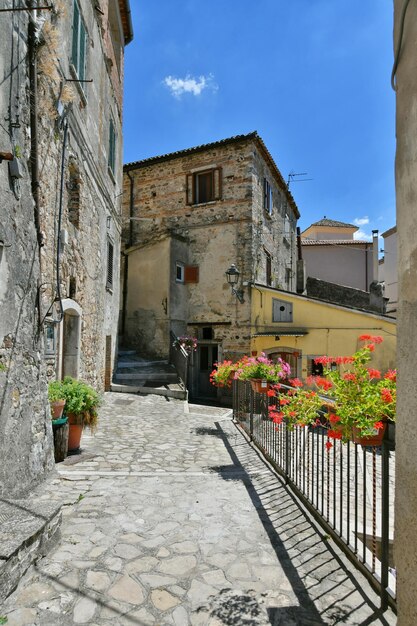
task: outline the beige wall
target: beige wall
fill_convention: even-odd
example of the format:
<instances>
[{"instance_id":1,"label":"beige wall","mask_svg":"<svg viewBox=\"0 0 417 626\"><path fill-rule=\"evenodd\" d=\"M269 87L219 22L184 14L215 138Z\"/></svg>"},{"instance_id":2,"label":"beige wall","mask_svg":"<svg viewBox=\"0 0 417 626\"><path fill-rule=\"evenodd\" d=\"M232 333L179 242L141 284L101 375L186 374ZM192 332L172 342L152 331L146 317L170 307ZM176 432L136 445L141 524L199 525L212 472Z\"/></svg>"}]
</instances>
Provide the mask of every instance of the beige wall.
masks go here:
<instances>
[{"instance_id":1,"label":"beige wall","mask_svg":"<svg viewBox=\"0 0 417 626\"><path fill-rule=\"evenodd\" d=\"M128 345L137 349L142 356L151 356L167 357L169 346L169 276L170 254L170 240L166 239L151 246L147 246L131 251L129 255L129 266L126 319L126 336L128 340Z\"/></svg>"},{"instance_id":2,"label":"beige wall","mask_svg":"<svg viewBox=\"0 0 417 626\"><path fill-rule=\"evenodd\" d=\"M303 245L302 248L303 259L305 259L307 275L316 278L330 282L363 290L368 291L370 283L374 280L373 273L373 267L372 244L368 244L325 245Z\"/></svg>"},{"instance_id":3,"label":"beige wall","mask_svg":"<svg viewBox=\"0 0 417 626\"><path fill-rule=\"evenodd\" d=\"M399 367L396 445L396 485L395 558L397 570L398 598L398 626L415 626L417 622L416 586L417 574L417 456L416 451L417 399L417 211L417 74L415 65L417 54L417 4L410 1L407 12L397 74L397 95L396 134L397 138L396 171L399 297L398 320L399 333L398 350L398 363ZM404 0L394 0L395 12L394 48L397 47L401 14L404 4Z\"/></svg>"},{"instance_id":4,"label":"beige wall","mask_svg":"<svg viewBox=\"0 0 417 626\"><path fill-rule=\"evenodd\" d=\"M299 358L297 375L304 378L308 375L308 359L312 356L326 355L333 356L348 356L354 353L361 344L358 340L359 335L367 333L382 336L384 341L377 348L372 359L372 366L384 371L395 367L396 337L396 326L395 321L376 315L316 301L305 297L274 290L270 290L262 288L260 292L254 288L252 301L253 321L253 329L255 333L269 332L272 336L266 337L253 337L251 344L251 350L271 352L272 351L283 351L298 352ZM274 298L293 304L293 322L272 322L272 302ZM308 332L304 336L296 337L281 336L279 330L292 330L299 329ZM279 340L274 339L280 335Z\"/></svg>"}]
</instances>

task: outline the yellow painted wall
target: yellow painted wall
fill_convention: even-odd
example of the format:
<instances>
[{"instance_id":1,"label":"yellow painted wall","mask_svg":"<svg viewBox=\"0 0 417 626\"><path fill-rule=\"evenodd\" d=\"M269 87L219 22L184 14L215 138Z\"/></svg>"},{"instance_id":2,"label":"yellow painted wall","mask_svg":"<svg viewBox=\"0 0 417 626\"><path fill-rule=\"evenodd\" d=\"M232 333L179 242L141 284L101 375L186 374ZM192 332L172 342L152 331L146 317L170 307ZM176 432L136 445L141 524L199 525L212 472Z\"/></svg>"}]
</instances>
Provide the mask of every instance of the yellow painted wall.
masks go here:
<instances>
[{"instance_id":1,"label":"yellow painted wall","mask_svg":"<svg viewBox=\"0 0 417 626\"><path fill-rule=\"evenodd\" d=\"M378 315L349 309L338 305L333 305L285 292L260 287L252 289L252 335L258 332L276 332L276 336L262 337L252 337L250 350L258 352L287 351L295 351L299 353L297 369L297 375L304 378L307 374L307 358L312 355L349 356L355 352L360 344L358 336L364 334L379 335L383 337L384 342L376 347L372 360L372 366L385 371L396 366L396 322ZM272 322L273 298L293 303L293 322ZM290 337L282 336L276 341L280 329L304 329L309 334L299 337Z\"/></svg>"}]
</instances>

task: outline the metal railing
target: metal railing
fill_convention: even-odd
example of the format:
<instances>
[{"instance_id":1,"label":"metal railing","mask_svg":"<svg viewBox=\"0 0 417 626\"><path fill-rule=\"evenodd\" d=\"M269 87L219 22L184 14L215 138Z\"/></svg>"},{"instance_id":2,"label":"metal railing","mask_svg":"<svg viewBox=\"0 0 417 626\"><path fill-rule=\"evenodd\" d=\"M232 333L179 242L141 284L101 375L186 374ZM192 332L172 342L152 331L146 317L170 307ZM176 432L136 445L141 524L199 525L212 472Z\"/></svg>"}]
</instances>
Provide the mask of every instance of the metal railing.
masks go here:
<instances>
[{"instance_id":1,"label":"metal railing","mask_svg":"<svg viewBox=\"0 0 417 626\"><path fill-rule=\"evenodd\" d=\"M233 413L234 419L283 478L288 486L300 499L314 517L342 549L354 565L364 573L380 596L382 610L389 606L396 610L395 596L396 590L395 570L392 557L394 516L394 494L395 456L392 429L394 425L389 424L381 447L365 448L351 442L345 443L332 439L333 446L327 450L327 426L287 428L285 423L277 425L268 418L268 405L278 403L277 397L269 398L267 394L256 393L252 390L250 382L234 380L233 385Z\"/></svg>"},{"instance_id":2,"label":"metal railing","mask_svg":"<svg viewBox=\"0 0 417 626\"><path fill-rule=\"evenodd\" d=\"M170 330L170 341L169 362L174 365L178 375L181 380L183 384L185 389L187 389L188 381L188 366L189 356L186 350L180 345L178 341L178 337Z\"/></svg>"}]
</instances>

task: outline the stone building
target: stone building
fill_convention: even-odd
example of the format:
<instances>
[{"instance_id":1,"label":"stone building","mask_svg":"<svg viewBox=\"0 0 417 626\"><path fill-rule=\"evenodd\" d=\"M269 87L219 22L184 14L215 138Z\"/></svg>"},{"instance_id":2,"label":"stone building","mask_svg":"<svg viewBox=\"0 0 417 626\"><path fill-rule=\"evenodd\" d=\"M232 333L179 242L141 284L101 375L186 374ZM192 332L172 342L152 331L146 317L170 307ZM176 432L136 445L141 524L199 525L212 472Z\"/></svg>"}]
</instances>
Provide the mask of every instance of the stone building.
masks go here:
<instances>
[{"instance_id":1,"label":"stone building","mask_svg":"<svg viewBox=\"0 0 417 626\"><path fill-rule=\"evenodd\" d=\"M120 330L125 346L136 349L141 356L166 358L169 352L171 332L177 336L186 334L198 337L198 350L195 356L190 385L193 395L205 398L217 392L208 382L213 363L219 359L238 356L248 352L250 346L251 304L250 284L259 283L294 291L296 279L296 221L300 213L267 147L257 133L253 132L204 145L124 165L123 221L122 244L123 271ZM224 273L234 263L240 272L240 282L236 289L240 298L233 295Z\"/></svg>"},{"instance_id":2,"label":"stone building","mask_svg":"<svg viewBox=\"0 0 417 626\"><path fill-rule=\"evenodd\" d=\"M122 182L121 129L124 46L132 37L128 0L102 0L92 3L88 0L57 1L36 11L37 2L33 0L27 4L32 11L8 1L0 19L0 111L3 122L0 126L0 156L8 158L0 163L0 181L3 197L0 209L0 359L6 370L0 372L0 493L23 492L39 481L53 465L52 440L46 379L69 374L82 378L104 390L105 375L110 379L117 327L120 220L120 194Z\"/></svg>"}]
</instances>

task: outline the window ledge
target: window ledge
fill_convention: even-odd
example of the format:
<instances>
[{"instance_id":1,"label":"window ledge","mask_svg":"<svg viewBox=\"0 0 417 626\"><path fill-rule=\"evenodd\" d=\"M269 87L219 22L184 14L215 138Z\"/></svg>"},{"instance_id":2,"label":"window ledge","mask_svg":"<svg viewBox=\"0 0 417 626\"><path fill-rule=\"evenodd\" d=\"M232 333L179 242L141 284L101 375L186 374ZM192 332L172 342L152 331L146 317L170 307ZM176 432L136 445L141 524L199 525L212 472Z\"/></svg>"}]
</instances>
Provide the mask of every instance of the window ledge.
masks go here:
<instances>
[{"instance_id":1,"label":"window ledge","mask_svg":"<svg viewBox=\"0 0 417 626\"><path fill-rule=\"evenodd\" d=\"M108 285L106 285L106 291L111 295L113 295L113 287Z\"/></svg>"},{"instance_id":2,"label":"window ledge","mask_svg":"<svg viewBox=\"0 0 417 626\"><path fill-rule=\"evenodd\" d=\"M112 169L108 164L108 173L114 185L115 183L116 185L116 180Z\"/></svg>"},{"instance_id":3,"label":"window ledge","mask_svg":"<svg viewBox=\"0 0 417 626\"><path fill-rule=\"evenodd\" d=\"M81 99L84 105L85 106L86 106L88 101L87 100L86 94L83 87L83 83L78 82L78 77L77 72L73 64L70 61L70 72L76 81L74 83Z\"/></svg>"},{"instance_id":4,"label":"window ledge","mask_svg":"<svg viewBox=\"0 0 417 626\"><path fill-rule=\"evenodd\" d=\"M215 204L221 200L219 199L210 201L207 202L195 203L190 206L198 207L196 206L200 207L206 205L211 205Z\"/></svg>"}]
</instances>

